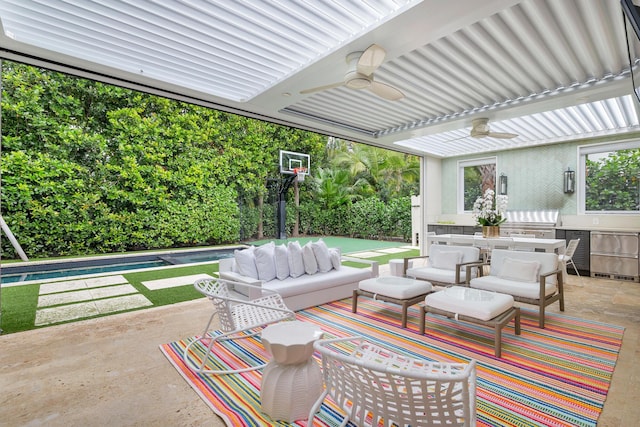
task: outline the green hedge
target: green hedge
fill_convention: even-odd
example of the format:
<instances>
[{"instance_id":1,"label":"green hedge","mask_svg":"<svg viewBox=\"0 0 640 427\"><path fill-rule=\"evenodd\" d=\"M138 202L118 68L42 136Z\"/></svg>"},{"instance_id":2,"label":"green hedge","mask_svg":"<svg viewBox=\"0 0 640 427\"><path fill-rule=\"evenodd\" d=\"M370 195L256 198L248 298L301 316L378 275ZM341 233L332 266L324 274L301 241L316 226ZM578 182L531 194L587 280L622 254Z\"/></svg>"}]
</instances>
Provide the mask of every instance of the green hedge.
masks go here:
<instances>
[{"instance_id":1,"label":"green hedge","mask_svg":"<svg viewBox=\"0 0 640 427\"><path fill-rule=\"evenodd\" d=\"M370 239L399 239L409 242L411 237L411 202L410 197L402 197L386 203L375 197L349 204L345 204L329 210L311 201L301 203L299 209L300 217L299 234L306 235L345 236ZM243 207L241 216L246 219L243 223L243 233L245 241L257 237L257 222L258 214L256 209L252 207ZM263 229L264 237L277 237L275 204L269 204L264 206ZM286 230L287 236L291 236L294 225L296 208L292 203L287 203Z\"/></svg>"}]
</instances>

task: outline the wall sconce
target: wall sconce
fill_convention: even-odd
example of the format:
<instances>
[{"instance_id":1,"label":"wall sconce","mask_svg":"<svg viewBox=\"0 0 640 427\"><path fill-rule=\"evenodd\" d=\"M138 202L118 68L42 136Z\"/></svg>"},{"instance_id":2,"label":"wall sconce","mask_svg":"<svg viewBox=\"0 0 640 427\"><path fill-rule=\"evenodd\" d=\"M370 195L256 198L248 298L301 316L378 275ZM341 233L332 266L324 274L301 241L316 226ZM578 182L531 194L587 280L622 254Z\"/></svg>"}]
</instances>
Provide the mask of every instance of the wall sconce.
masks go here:
<instances>
[{"instance_id":1,"label":"wall sconce","mask_svg":"<svg viewBox=\"0 0 640 427\"><path fill-rule=\"evenodd\" d=\"M501 173L499 177L498 190L499 195L507 195L507 176L503 173Z\"/></svg>"},{"instance_id":2,"label":"wall sconce","mask_svg":"<svg viewBox=\"0 0 640 427\"><path fill-rule=\"evenodd\" d=\"M573 193L575 189L575 171L573 171L568 167L566 171L564 173L564 193Z\"/></svg>"}]
</instances>

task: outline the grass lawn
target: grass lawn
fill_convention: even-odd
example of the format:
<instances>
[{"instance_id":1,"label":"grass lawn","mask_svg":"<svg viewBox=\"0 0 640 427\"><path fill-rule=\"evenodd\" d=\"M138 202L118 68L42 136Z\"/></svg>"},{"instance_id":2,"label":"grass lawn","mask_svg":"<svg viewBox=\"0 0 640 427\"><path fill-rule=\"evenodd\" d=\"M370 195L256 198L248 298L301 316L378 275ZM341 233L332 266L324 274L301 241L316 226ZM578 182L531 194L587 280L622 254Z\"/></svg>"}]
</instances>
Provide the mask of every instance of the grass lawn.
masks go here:
<instances>
[{"instance_id":1,"label":"grass lawn","mask_svg":"<svg viewBox=\"0 0 640 427\"><path fill-rule=\"evenodd\" d=\"M215 276L218 270L218 261L180 267L173 266L136 272L109 273L104 276L122 275L136 290L150 301L153 305L140 308L117 311L118 313L177 303L203 297L191 284L163 289L151 290L144 286L141 282L177 277L204 274ZM1 297L1 320L0 327L5 334L23 331L46 326L36 326L35 322L41 283L3 287ZM325 242L331 247L340 247L343 253L381 249L406 245L405 243L369 241L367 245L357 239L347 239L326 237ZM392 259L419 255L419 251L414 249L408 249L400 254L382 254L377 257L367 259L377 261L381 264L387 264ZM104 314L91 316L58 323L67 323L94 317L101 317L117 313L112 312ZM344 265L363 268L369 265L349 262ZM299 239L302 245L309 240L318 240L316 239ZM260 244L271 240L267 240L263 242L254 242Z\"/></svg>"}]
</instances>

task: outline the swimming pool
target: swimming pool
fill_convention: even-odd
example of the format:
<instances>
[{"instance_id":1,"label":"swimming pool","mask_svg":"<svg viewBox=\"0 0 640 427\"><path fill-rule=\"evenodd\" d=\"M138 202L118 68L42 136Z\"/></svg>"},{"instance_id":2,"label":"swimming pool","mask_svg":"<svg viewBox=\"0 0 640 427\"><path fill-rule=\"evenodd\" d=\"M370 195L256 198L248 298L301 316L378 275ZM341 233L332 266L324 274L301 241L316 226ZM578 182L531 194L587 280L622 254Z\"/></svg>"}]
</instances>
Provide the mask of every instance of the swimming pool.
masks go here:
<instances>
[{"instance_id":1,"label":"swimming pool","mask_svg":"<svg viewBox=\"0 0 640 427\"><path fill-rule=\"evenodd\" d=\"M104 273L121 272L175 265L201 263L214 261L233 256L233 251L240 247L229 247L229 248L176 251L142 255L112 256L98 257L87 259L79 259L64 261L28 263L20 263L20 265L2 265L0 269L0 283L5 284L51 279L74 277Z\"/></svg>"}]
</instances>

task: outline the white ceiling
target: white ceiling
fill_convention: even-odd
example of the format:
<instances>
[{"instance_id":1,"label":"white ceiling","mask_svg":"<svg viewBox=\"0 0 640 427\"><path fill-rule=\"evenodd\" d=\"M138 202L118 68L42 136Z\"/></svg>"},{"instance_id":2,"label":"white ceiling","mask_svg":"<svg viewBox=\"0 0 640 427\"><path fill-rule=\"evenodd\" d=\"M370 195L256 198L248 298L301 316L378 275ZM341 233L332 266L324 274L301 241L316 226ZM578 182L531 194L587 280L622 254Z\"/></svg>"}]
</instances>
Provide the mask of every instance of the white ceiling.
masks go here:
<instances>
[{"instance_id":1,"label":"white ceiling","mask_svg":"<svg viewBox=\"0 0 640 427\"><path fill-rule=\"evenodd\" d=\"M619 0L337 0L333 1L265 0L0 0L0 57L25 62L225 110L410 153L446 157L640 131L636 100L632 93L629 56L635 66L640 58L640 43L631 29L628 51L622 12ZM387 50L386 62L375 72L375 80L397 86L407 97L399 101L388 101L366 92L340 87L312 94L299 94L305 89L342 81L347 67L345 58L349 52L362 51L375 42ZM489 117L492 131L518 133L515 139L469 138L472 118Z\"/></svg>"}]
</instances>

